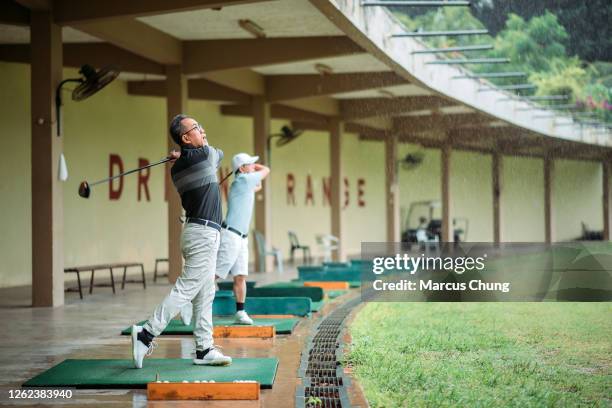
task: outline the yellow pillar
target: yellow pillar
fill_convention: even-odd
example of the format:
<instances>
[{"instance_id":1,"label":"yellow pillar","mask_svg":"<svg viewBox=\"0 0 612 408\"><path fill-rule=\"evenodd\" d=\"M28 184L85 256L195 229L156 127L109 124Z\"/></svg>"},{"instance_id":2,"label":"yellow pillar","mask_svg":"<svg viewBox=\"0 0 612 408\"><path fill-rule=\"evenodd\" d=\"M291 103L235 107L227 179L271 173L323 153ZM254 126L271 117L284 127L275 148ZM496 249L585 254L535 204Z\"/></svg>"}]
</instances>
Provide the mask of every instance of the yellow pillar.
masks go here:
<instances>
[{"instance_id":1,"label":"yellow pillar","mask_svg":"<svg viewBox=\"0 0 612 408\"><path fill-rule=\"evenodd\" d=\"M253 118L254 154L260 157L260 162L269 165L269 160L267 148L267 143L270 132L270 104L266 102L264 95L258 95L253 97ZM267 245L272 246L271 237L272 233L271 222L271 180L274 175L270 174L265 182L262 183L262 189L256 194L255 205L255 229L263 234L266 239ZM264 263L265 270L257 272L266 272L272 270L272 266L273 259L268 256ZM257 269L260 263L259 252L255 251L256 256L255 263Z\"/></svg>"},{"instance_id":2,"label":"yellow pillar","mask_svg":"<svg viewBox=\"0 0 612 408\"><path fill-rule=\"evenodd\" d=\"M454 237L451 210L451 195L450 176L451 154L452 150L450 144L444 144L441 149L441 168L442 214L441 237L442 242L454 242Z\"/></svg>"},{"instance_id":3,"label":"yellow pillar","mask_svg":"<svg viewBox=\"0 0 612 408\"><path fill-rule=\"evenodd\" d=\"M493 239L494 243L500 243L502 239L502 222L501 218L502 208L501 197L502 199L503 183L502 177L503 171L503 157L501 153L495 152L492 157L492 180L493 202Z\"/></svg>"},{"instance_id":4,"label":"yellow pillar","mask_svg":"<svg viewBox=\"0 0 612 408\"><path fill-rule=\"evenodd\" d=\"M31 11L31 44L31 162L32 170L31 179L32 209L31 213L32 229L32 303L34 307L51 306L60 306L64 304L63 242L63 189L58 177L58 165L63 146L62 135L57 135L55 117L55 91L62 78L62 43L61 28L53 22L52 12L47 11Z\"/></svg>"},{"instance_id":5,"label":"yellow pillar","mask_svg":"<svg viewBox=\"0 0 612 408\"><path fill-rule=\"evenodd\" d=\"M343 178L342 153L342 143L343 123L337 118L331 118L330 123L330 184L331 198L330 202L331 206L331 233L339 239L338 249L333 258L336 261L343 261L345 258L343 236L342 232L343 220L342 208L343 204L342 189Z\"/></svg>"},{"instance_id":6,"label":"yellow pillar","mask_svg":"<svg viewBox=\"0 0 612 408\"><path fill-rule=\"evenodd\" d=\"M612 225L612 207L610 201L611 197L610 190L610 185L611 179L610 175L612 164L610 161L607 160L602 163L603 171L603 201L604 233L603 239L610 242L611 238L610 229Z\"/></svg>"},{"instance_id":7,"label":"yellow pillar","mask_svg":"<svg viewBox=\"0 0 612 408\"><path fill-rule=\"evenodd\" d=\"M400 242L400 222L399 199L400 195L397 170L397 154L398 137L395 133L385 138L385 161L386 177L385 181L386 201L386 233L388 242Z\"/></svg>"},{"instance_id":8,"label":"yellow pillar","mask_svg":"<svg viewBox=\"0 0 612 408\"><path fill-rule=\"evenodd\" d=\"M553 158L547 155L544 159L544 189L545 233L545 243L552 243L554 240L554 222L553 217L554 213L553 202L554 166Z\"/></svg>"},{"instance_id":9,"label":"yellow pillar","mask_svg":"<svg viewBox=\"0 0 612 408\"><path fill-rule=\"evenodd\" d=\"M168 208L168 250L169 268L168 279L170 283L174 283L182 271L182 255L180 245L182 226L179 221L182 214L182 207L179 194L174 187L170 175L169 166L165 177ZM169 125L173 117L178 114L187 112L187 101L188 95L187 82L187 78L182 74L180 65L166 66L166 83L167 111L168 125L164 132L164 134L168 141L168 152L172 149L178 149L178 147L171 138L168 131Z\"/></svg>"}]
</instances>

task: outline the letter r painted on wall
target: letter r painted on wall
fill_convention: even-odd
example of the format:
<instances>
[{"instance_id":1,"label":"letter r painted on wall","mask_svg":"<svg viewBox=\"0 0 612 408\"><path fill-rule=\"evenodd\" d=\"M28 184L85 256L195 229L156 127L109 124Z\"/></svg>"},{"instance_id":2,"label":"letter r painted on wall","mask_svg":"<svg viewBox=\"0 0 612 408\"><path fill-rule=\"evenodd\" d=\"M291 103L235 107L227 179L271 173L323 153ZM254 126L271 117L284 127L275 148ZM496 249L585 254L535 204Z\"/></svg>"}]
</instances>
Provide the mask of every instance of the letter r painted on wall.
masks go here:
<instances>
[{"instance_id":1,"label":"letter r painted on wall","mask_svg":"<svg viewBox=\"0 0 612 408\"><path fill-rule=\"evenodd\" d=\"M124 172L124 168L122 160L120 156L116 154L110 154L109 159L109 177L113 177L114 175L119 174ZM120 198L123 188L123 177L119 177L118 179L112 180L109 184L109 200L117 200ZM115 173L115 167L119 170ZM118 187L114 186L117 182Z\"/></svg>"},{"instance_id":2,"label":"letter r painted on wall","mask_svg":"<svg viewBox=\"0 0 612 408\"><path fill-rule=\"evenodd\" d=\"M141 201L141 189L144 188L145 195L146 201L150 201L150 195L148 185L150 174L150 168L149 168L139 171L138 176L138 190L137 197L138 201ZM149 161L143 158L139 158L139 162L138 167L143 167L149 165Z\"/></svg>"},{"instance_id":3,"label":"letter r painted on wall","mask_svg":"<svg viewBox=\"0 0 612 408\"><path fill-rule=\"evenodd\" d=\"M294 189L295 185L295 178L293 174L288 172L287 177L286 183L287 193L287 204L296 206Z\"/></svg>"}]
</instances>

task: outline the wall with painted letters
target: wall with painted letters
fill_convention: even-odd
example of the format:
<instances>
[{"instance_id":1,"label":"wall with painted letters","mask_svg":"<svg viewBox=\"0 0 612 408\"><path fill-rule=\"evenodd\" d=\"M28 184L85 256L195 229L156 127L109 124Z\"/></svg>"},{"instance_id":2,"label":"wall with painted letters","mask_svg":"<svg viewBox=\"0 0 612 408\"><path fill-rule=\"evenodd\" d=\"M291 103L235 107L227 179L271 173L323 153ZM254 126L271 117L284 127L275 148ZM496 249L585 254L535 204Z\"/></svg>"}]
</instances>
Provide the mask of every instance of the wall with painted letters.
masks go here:
<instances>
[{"instance_id":1,"label":"wall with painted letters","mask_svg":"<svg viewBox=\"0 0 612 408\"><path fill-rule=\"evenodd\" d=\"M125 82L117 81L98 94L82 102L67 100L64 111L64 149L70 177L64 184L64 261L66 266L132 260L144 262L147 270L152 269L155 258L167 256L166 204L164 198L164 168L160 166L138 175L131 175L113 183L93 187L91 199L85 200L76 194L81 180L94 180L161 159L167 152L167 139L165 102L162 98L129 96ZM0 258L0 288L31 283L31 212L36 210L36 203L31 203L31 160L30 113L29 65L0 62L0 135L4 149L0 167ZM330 232L330 209L327 195L329 171L329 136L326 132L307 131L295 141L281 148L273 146L271 155L272 173L268 182L272 184L272 232L269 243L288 254L288 230L295 230L301 241L317 252L315 235ZM358 255L362 241L381 241L385 239L384 148L382 143L360 141L356 135L346 134L343 139L344 199L344 244L348 255ZM592 229L602 229L602 174L600 164L561 160L556 162L555 197L556 240L572 239L580 235L582 221ZM514 241L540 241L544 239L542 160L527 158L504 158L503 238ZM451 167L452 214L456 217L469 219L468 240L489 241L492 237L491 158L486 155L453 151ZM218 104L190 100L187 111L206 127L210 143L225 151L222 173L229 171L231 156L242 151L253 152L252 120L221 115ZM412 170L399 169L400 196L403 225L409 204L416 201L440 200L440 153L426 148L423 162ZM400 156L421 148L411 145L400 145ZM273 120L272 131L276 133L285 122ZM75 76L75 70L65 70L64 77Z\"/></svg>"}]
</instances>

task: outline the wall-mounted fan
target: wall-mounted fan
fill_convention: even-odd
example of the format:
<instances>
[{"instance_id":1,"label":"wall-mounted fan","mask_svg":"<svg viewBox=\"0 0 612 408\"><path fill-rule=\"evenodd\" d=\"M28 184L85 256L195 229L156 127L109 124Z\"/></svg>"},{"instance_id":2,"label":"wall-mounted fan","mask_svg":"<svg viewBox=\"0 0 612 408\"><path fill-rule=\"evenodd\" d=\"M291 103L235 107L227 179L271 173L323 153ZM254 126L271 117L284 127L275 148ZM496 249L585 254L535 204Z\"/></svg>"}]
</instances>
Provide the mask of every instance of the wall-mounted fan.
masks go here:
<instances>
[{"instance_id":1,"label":"wall-mounted fan","mask_svg":"<svg viewBox=\"0 0 612 408\"><path fill-rule=\"evenodd\" d=\"M69 82L75 82L79 84L72 92L72 100L77 101L81 101L91 96L103 88L115 79L119 75L120 71L116 66L110 65L98 70L89 65L83 65L79 71L82 77L65 79L57 86L55 99L56 107L57 137L62 134L61 121L62 91L63 85Z\"/></svg>"},{"instance_id":2,"label":"wall-mounted fan","mask_svg":"<svg viewBox=\"0 0 612 408\"><path fill-rule=\"evenodd\" d=\"M407 154L401 159L399 161L402 169L410 171L420 166L424 159L425 155L424 151L416 151Z\"/></svg>"},{"instance_id":3,"label":"wall-mounted fan","mask_svg":"<svg viewBox=\"0 0 612 408\"><path fill-rule=\"evenodd\" d=\"M301 135L304 131L297 129L293 129L286 125L281 128L281 132L279 133L269 135L267 139L267 149L268 165L271 161L271 140L274 138L279 138L276 142L276 147L282 147L288 144L294 140Z\"/></svg>"}]
</instances>

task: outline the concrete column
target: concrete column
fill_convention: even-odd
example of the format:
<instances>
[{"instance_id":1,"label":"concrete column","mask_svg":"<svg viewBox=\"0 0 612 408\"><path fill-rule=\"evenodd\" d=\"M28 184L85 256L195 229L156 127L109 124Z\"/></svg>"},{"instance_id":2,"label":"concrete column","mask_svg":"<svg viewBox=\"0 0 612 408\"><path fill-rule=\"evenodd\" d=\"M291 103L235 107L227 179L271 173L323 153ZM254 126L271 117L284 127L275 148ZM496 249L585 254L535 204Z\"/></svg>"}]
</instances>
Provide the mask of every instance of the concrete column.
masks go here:
<instances>
[{"instance_id":1,"label":"concrete column","mask_svg":"<svg viewBox=\"0 0 612 408\"><path fill-rule=\"evenodd\" d=\"M330 137L330 165L331 217L331 234L335 236L339 239L338 249L333 258L336 261L343 261L345 258L343 236L342 232L343 222L343 218L342 209L343 205L342 186L343 182L342 149L342 145L343 123L337 118L332 118L329 125Z\"/></svg>"},{"instance_id":2,"label":"concrete column","mask_svg":"<svg viewBox=\"0 0 612 408\"><path fill-rule=\"evenodd\" d=\"M182 214L182 207L179 194L174 187L170 176L169 165L165 177L168 208L168 248L169 268L168 281L173 284L181 273L183 261L180 245L180 241L182 230L182 226L179 221ZM180 113L185 113L187 109L188 90L187 85L187 78L182 74L180 65L174 65L170 66L166 66L166 87L168 127L164 130L164 134L168 141L168 151L179 148L170 137L167 130L173 117Z\"/></svg>"},{"instance_id":3,"label":"concrete column","mask_svg":"<svg viewBox=\"0 0 612 408\"><path fill-rule=\"evenodd\" d=\"M502 204L501 202L503 186L502 176L503 172L503 157L501 153L495 152L492 156L492 180L493 202L493 239L494 243L500 243L502 239L502 220L501 222Z\"/></svg>"},{"instance_id":4,"label":"concrete column","mask_svg":"<svg viewBox=\"0 0 612 408\"><path fill-rule=\"evenodd\" d=\"M555 233L553 215L554 215L553 200L554 167L553 157L547 156L544 159L544 196L545 240L546 243L553 243Z\"/></svg>"},{"instance_id":5,"label":"concrete column","mask_svg":"<svg viewBox=\"0 0 612 408\"><path fill-rule=\"evenodd\" d=\"M451 206L450 166L451 164L451 153L452 149L450 144L444 144L441 150L441 183L442 195L441 193L442 201L442 223L441 240L444 242L450 242L454 241L453 227L452 223Z\"/></svg>"},{"instance_id":6,"label":"concrete column","mask_svg":"<svg viewBox=\"0 0 612 408\"><path fill-rule=\"evenodd\" d=\"M610 229L612 225L612 206L610 202L611 196L610 192L611 190L610 181L611 183L611 175L612 163L607 160L602 163L603 169L603 214L604 220L603 224L604 226L603 239L610 242L611 238Z\"/></svg>"},{"instance_id":7,"label":"concrete column","mask_svg":"<svg viewBox=\"0 0 612 408\"><path fill-rule=\"evenodd\" d=\"M400 242L400 209L399 200L400 196L398 178L397 166L398 154L397 152L398 138L396 133L389 135L385 140L385 163L386 177L385 181L386 201L386 234L388 242Z\"/></svg>"},{"instance_id":8,"label":"concrete column","mask_svg":"<svg viewBox=\"0 0 612 408\"><path fill-rule=\"evenodd\" d=\"M260 163L269 164L269 160L267 148L267 143L270 132L270 104L266 102L264 95L253 96L253 120L254 154L260 157ZM255 229L263 234L266 239L267 246L272 246L271 238L272 234L271 221L271 181L274 174L270 174L265 182L262 183L262 189L256 194L255 205ZM273 270L273 258L267 257L265 264L265 270L260 272L266 272ZM257 269L260 261L258 251L255 251L256 256L255 263Z\"/></svg>"},{"instance_id":9,"label":"concrete column","mask_svg":"<svg viewBox=\"0 0 612 408\"><path fill-rule=\"evenodd\" d=\"M63 223L63 185L58 179L58 168L59 158L63 148L63 138L56 132L55 91L62 79L62 42L61 27L55 24L50 11L31 11L31 18L31 146L31 179L32 209L31 213L32 229L32 303L34 307L53 306L64 305Z\"/></svg>"}]
</instances>

